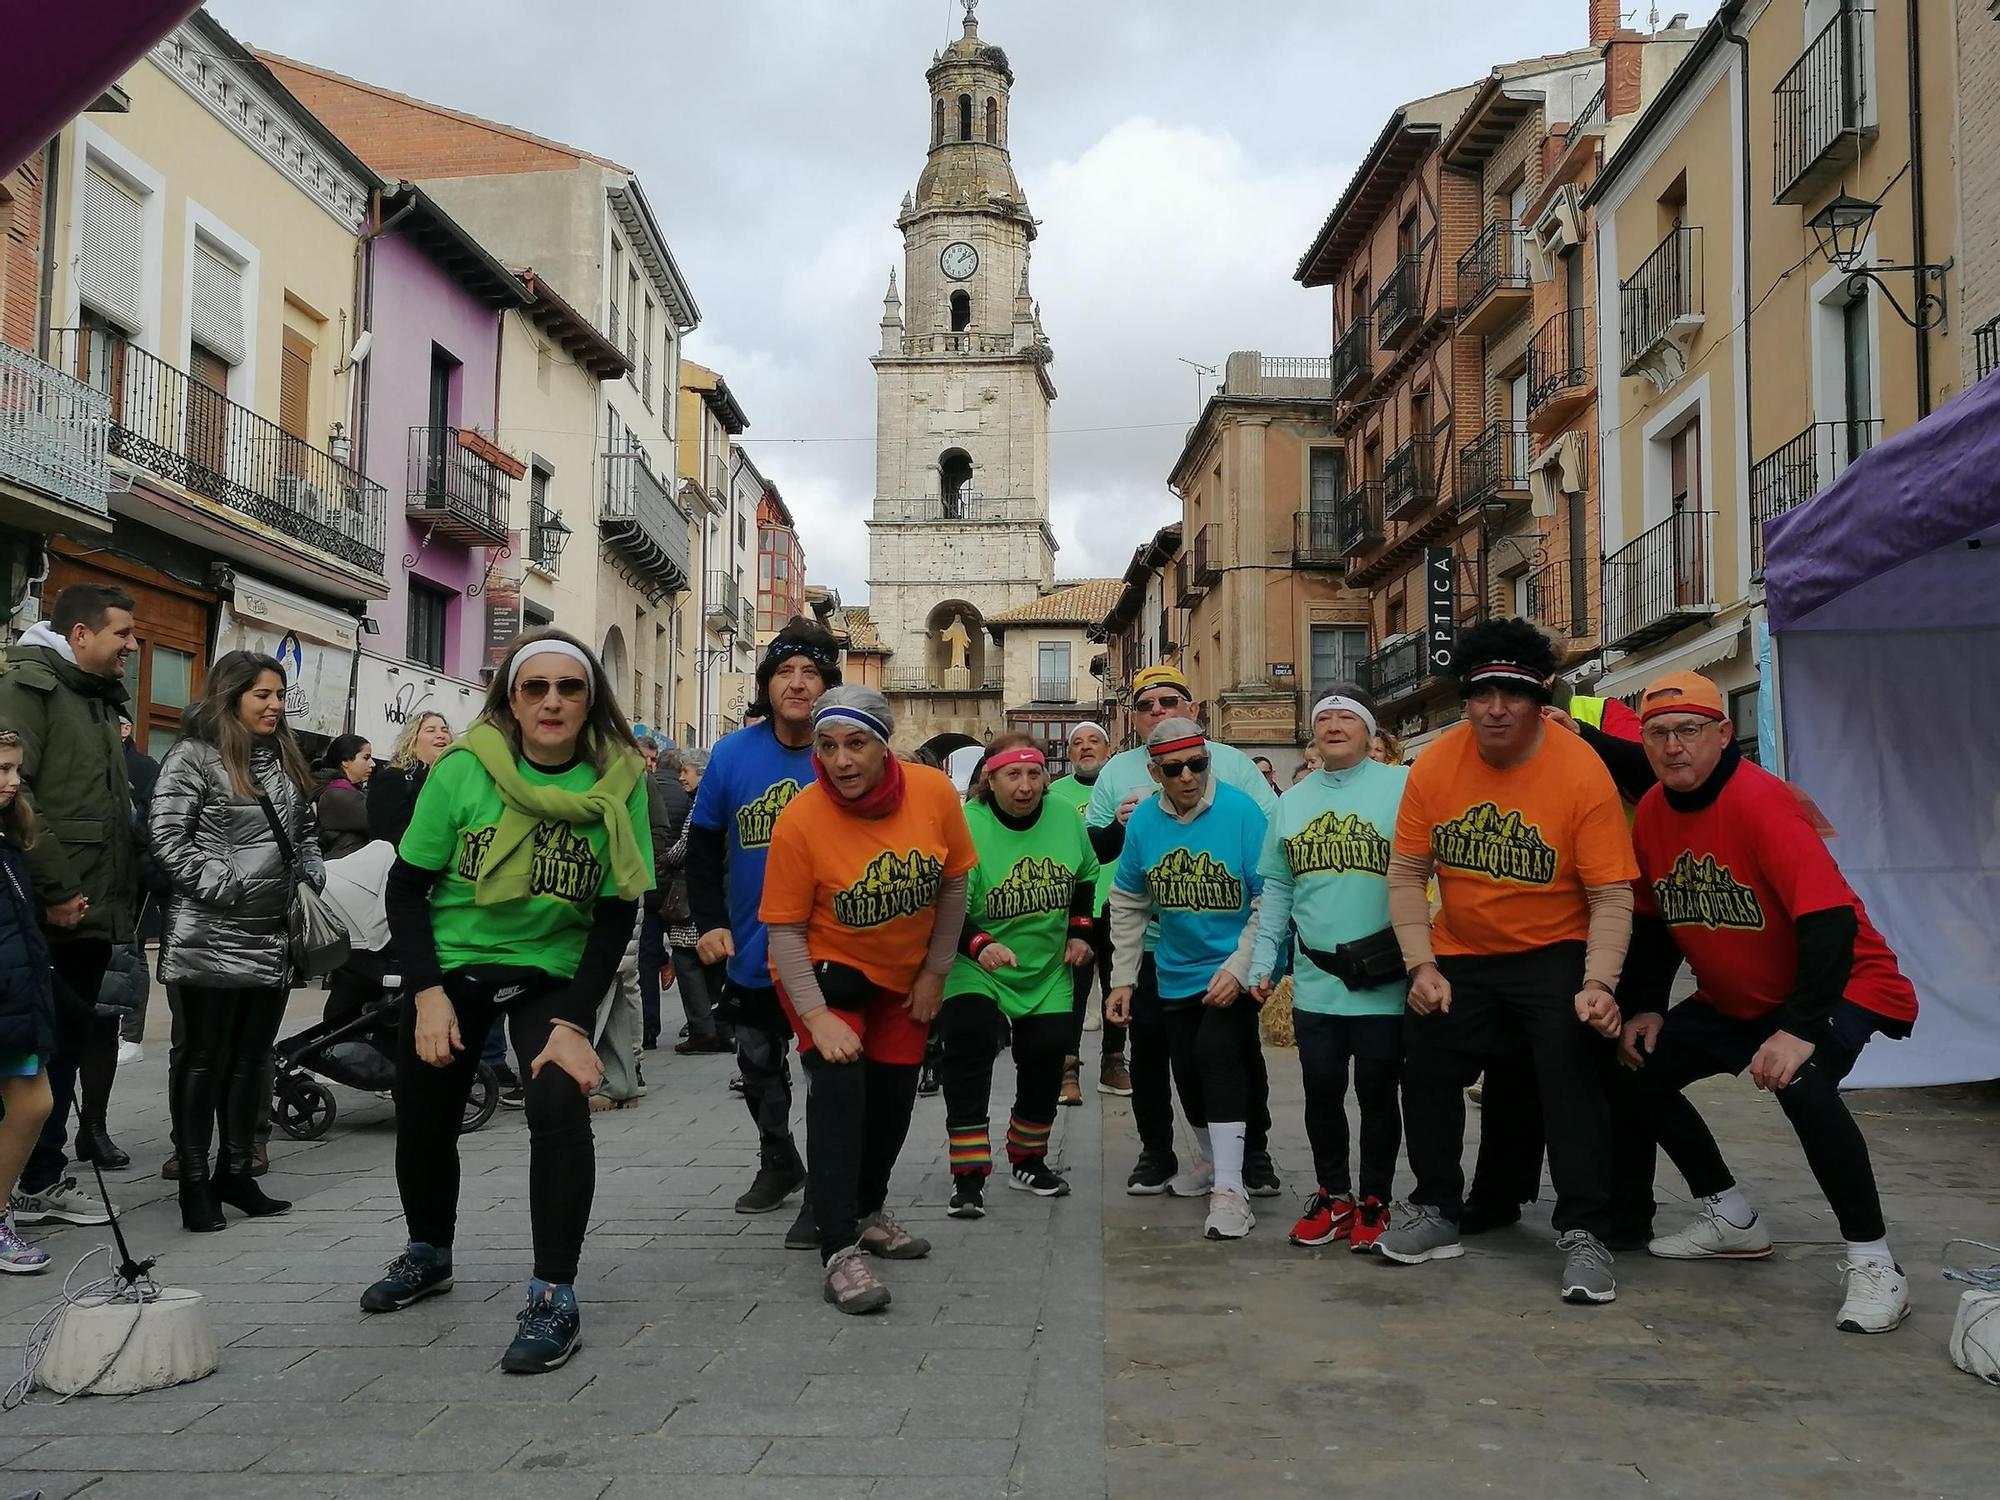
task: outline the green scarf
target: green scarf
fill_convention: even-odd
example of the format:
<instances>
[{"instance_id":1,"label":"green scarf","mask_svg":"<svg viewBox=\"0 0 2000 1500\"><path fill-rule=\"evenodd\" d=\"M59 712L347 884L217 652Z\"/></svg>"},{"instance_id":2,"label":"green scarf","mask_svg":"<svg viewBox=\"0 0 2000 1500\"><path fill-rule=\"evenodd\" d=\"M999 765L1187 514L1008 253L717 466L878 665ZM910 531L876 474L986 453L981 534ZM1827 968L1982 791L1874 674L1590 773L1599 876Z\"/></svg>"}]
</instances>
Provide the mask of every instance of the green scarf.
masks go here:
<instances>
[{"instance_id":1,"label":"green scarf","mask_svg":"<svg viewBox=\"0 0 2000 1500\"><path fill-rule=\"evenodd\" d=\"M513 748L500 728L481 722L443 753L472 753L490 777L505 806L475 884L475 905L486 906L527 899L530 893L533 832L539 823L552 820L578 825L602 823L607 835L607 849L619 899L636 900L652 884L652 873L642 856L625 807L644 765L636 750L621 750L590 790L579 792L529 783L520 772Z\"/></svg>"}]
</instances>

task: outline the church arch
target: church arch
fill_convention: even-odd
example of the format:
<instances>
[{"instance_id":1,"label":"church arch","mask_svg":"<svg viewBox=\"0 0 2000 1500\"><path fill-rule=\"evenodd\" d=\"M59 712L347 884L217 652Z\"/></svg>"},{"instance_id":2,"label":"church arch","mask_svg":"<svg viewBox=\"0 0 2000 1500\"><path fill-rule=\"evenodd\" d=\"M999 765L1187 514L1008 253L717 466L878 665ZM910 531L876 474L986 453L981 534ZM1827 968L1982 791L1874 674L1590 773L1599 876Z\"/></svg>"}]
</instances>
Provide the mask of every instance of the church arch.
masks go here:
<instances>
[{"instance_id":1,"label":"church arch","mask_svg":"<svg viewBox=\"0 0 2000 1500\"><path fill-rule=\"evenodd\" d=\"M943 145L945 129L945 103L942 97L934 99L932 146Z\"/></svg>"},{"instance_id":2,"label":"church arch","mask_svg":"<svg viewBox=\"0 0 2000 1500\"><path fill-rule=\"evenodd\" d=\"M948 688L967 681L975 689L987 680L987 638L982 614L974 605L962 599L947 599L933 606L925 617L927 679L931 685ZM966 678L959 679L952 676L959 670L961 661Z\"/></svg>"},{"instance_id":3,"label":"church arch","mask_svg":"<svg viewBox=\"0 0 2000 1500\"><path fill-rule=\"evenodd\" d=\"M945 517L962 519L968 516L972 497L972 482L973 466L970 454L960 448L951 448L941 454L938 467L942 508Z\"/></svg>"},{"instance_id":4,"label":"church arch","mask_svg":"<svg viewBox=\"0 0 2000 1500\"><path fill-rule=\"evenodd\" d=\"M973 140L973 99L970 93L959 95L959 140L969 142Z\"/></svg>"},{"instance_id":5,"label":"church arch","mask_svg":"<svg viewBox=\"0 0 2000 1500\"><path fill-rule=\"evenodd\" d=\"M971 301L969 292L961 289L953 292L950 299L951 313L951 331L956 332L965 332L971 325Z\"/></svg>"},{"instance_id":6,"label":"church arch","mask_svg":"<svg viewBox=\"0 0 2000 1500\"><path fill-rule=\"evenodd\" d=\"M614 625L607 631L599 652L599 659L614 692L621 701L630 701L632 696L629 665L625 639L620 627Z\"/></svg>"},{"instance_id":7,"label":"church arch","mask_svg":"<svg viewBox=\"0 0 2000 1500\"><path fill-rule=\"evenodd\" d=\"M998 107L996 99L988 97L985 102L985 142L990 145L998 145Z\"/></svg>"}]
</instances>

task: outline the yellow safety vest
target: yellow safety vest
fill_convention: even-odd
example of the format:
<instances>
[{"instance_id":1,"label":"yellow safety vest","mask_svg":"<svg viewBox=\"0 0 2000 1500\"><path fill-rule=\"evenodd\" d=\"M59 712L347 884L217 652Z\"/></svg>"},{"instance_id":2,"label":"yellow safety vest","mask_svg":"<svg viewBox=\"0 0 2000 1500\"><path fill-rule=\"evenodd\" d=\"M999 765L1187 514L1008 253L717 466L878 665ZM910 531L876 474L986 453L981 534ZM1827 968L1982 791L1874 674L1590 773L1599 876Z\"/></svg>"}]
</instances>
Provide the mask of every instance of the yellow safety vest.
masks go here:
<instances>
[{"instance_id":1,"label":"yellow safety vest","mask_svg":"<svg viewBox=\"0 0 2000 1500\"><path fill-rule=\"evenodd\" d=\"M1572 718L1580 724L1587 724L1592 727L1602 729L1602 721L1607 700L1602 697L1577 695L1572 697L1568 710Z\"/></svg>"}]
</instances>

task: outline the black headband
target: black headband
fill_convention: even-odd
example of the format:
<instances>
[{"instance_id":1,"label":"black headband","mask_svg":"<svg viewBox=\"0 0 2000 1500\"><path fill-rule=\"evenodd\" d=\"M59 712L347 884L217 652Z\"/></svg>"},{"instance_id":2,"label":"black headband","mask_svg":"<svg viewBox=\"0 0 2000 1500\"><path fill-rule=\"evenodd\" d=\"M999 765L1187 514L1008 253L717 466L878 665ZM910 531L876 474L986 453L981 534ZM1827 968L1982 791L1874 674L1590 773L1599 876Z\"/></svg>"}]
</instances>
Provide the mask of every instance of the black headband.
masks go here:
<instances>
[{"instance_id":1,"label":"black headband","mask_svg":"<svg viewBox=\"0 0 2000 1500\"><path fill-rule=\"evenodd\" d=\"M835 667L838 662L837 652L831 651L820 645L780 636L767 647L764 660L766 666L774 669L785 660L794 656L804 656L820 669Z\"/></svg>"}]
</instances>

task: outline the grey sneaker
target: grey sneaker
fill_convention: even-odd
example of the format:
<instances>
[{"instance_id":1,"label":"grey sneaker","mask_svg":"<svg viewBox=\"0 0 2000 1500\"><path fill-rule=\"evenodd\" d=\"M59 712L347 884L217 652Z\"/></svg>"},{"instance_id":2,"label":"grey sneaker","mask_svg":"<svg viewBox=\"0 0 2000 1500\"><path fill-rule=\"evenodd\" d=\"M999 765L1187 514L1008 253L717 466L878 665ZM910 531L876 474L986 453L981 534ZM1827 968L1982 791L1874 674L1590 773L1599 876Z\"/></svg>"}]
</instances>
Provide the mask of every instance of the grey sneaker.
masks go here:
<instances>
[{"instance_id":1,"label":"grey sneaker","mask_svg":"<svg viewBox=\"0 0 2000 1500\"><path fill-rule=\"evenodd\" d=\"M1753 1215L1750 1225L1739 1227L1722 1216L1712 1200L1706 1200L1696 1220L1680 1231L1652 1239L1647 1247L1650 1254L1659 1258L1682 1259L1723 1258L1747 1259L1768 1257L1773 1251L1772 1240L1759 1215Z\"/></svg>"},{"instance_id":2,"label":"grey sneaker","mask_svg":"<svg viewBox=\"0 0 2000 1500\"><path fill-rule=\"evenodd\" d=\"M931 1248L930 1241L914 1235L898 1223L890 1212L885 1209L860 1221L859 1248L870 1255L890 1259L917 1259L928 1255Z\"/></svg>"},{"instance_id":3,"label":"grey sneaker","mask_svg":"<svg viewBox=\"0 0 2000 1500\"><path fill-rule=\"evenodd\" d=\"M1585 1230L1570 1230L1559 1237L1556 1247L1566 1255L1561 1284L1563 1301L1582 1304L1600 1304L1614 1301L1616 1294L1612 1255L1597 1236Z\"/></svg>"},{"instance_id":4,"label":"grey sneaker","mask_svg":"<svg viewBox=\"0 0 2000 1500\"><path fill-rule=\"evenodd\" d=\"M891 1300L891 1292L877 1280L857 1244L837 1252L827 1264L823 1288L823 1299L845 1314L858 1315L876 1311L888 1306Z\"/></svg>"},{"instance_id":5,"label":"grey sneaker","mask_svg":"<svg viewBox=\"0 0 2000 1500\"><path fill-rule=\"evenodd\" d=\"M1463 1249L1457 1225L1443 1216L1437 1209L1426 1205L1408 1204L1403 1214L1392 1221L1392 1227L1384 1232L1376 1242L1375 1248L1385 1259L1399 1264L1410 1265L1462 1256Z\"/></svg>"},{"instance_id":6,"label":"grey sneaker","mask_svg":"<svg viewBox=\"0 0 2000 1500\"><path fill-rule=\"evenodd\" d=\"M1245 1238L1256 1223L1246 1195L1226 1188L1214 1188L1209 1195L1209 1208L1204 1227L1204 1237L1210 1240L1231 1240Z\"/></svg>"},{"instance_id":7,"label":"grey sneaker","mask_svg":"<svg viewBox=\"0 0 2000 1500\"><path fill-rule=\"evenodd\" d=\"M1209 1195L1214 1185L1214 1170L1211 1162L1196 1156L1168 1183L1167 1190L1170 1195L1183 1198L1202 1198Z\"/></svg>"},{"instance_id":8,"label":"grey sneaker","mask_svg":"<svg viewBox=\"0 0 2000 1500\"><path fill-rule=\"evenodd\" d=\"M19 1224L31 1224L57 1222L88 1226L110 1223L110 1213L104 1204L80 1191L75 1177L66 1177L39 1192L14 1191L9 1198L8 1211Z\"/></svg>"}]
</instances>

